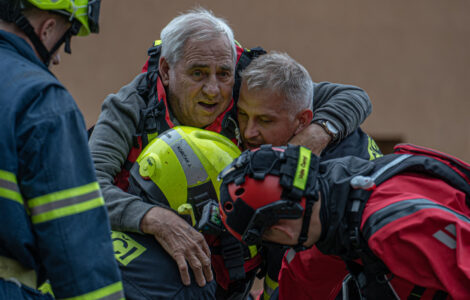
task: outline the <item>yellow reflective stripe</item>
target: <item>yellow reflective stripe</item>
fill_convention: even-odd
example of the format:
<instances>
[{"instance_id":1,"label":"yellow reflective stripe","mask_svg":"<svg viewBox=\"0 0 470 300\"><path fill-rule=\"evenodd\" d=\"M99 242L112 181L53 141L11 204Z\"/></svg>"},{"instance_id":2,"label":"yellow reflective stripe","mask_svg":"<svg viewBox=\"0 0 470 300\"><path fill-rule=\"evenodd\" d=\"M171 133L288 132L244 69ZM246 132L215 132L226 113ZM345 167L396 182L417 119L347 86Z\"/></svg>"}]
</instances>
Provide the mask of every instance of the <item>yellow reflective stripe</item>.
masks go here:
<instances>
[{"instance_id":1,"label":"yellow reflective stripe","mask_svg":"<svg viewBox=\"0 0 470 300\"><path fill-rule=\"evenodd\" d=\"M126 266L133 260L138 257L144 252L146 251L146 248L127 235L121 232L113 231L112 232L111 236L114 250L114 254L117 261Z\"/></svg>"},{"instance_id":2,"label":"yellow reflective stripe","mask_svg":"<svg viewBox=\"0 0 470 300\"><path fill-rule=\"evenodd\" d=\"M16 174L6 171L2 170L0 170L0 179L3 179L7 181L12 182L12 183L17 184Z\"/></svg>"},{"instance_id":3,"label":"yellow reflective stripe","mask_svg":"<svg viewBox=\"0 0 470 300\"><path fill-rule=\"evenodd\" d=\"M0 197L2 197L17 202L22 205L23 205L23 200L21 195L19 191L19 188L17 184L17 180L15 174L13 173L2 170L0 170Z\"/></svg>"},{"instance_id":4,"label":"yellow reflective stripe","mask_svg":"<svg viewBox=\"0 0 470 300\"><path fill-rule=\"evenodd\" d=\"M163 42L160 40L155 40L154 42L154 46L157 46L161 44Z\"/></svg>"},{"instance_id":5,"label":"yellow reflective stripe","mask_svg":"<svg viewBox=\"0 0 470 300\"><path fill-rule=\"evenodd\" d=\"M250 257L252 258L256 256L258 254L257 247L256 245L250 245L252 246L248 246L248 247L250 253Z\"/></svg>"},{"instance_id":6,"label":"yellow reflective stripe","mask_svg":"<svg viewBox=\"0 0 470 300\"><path fill-rule=\"evenodd\" d=\"M368 146L369 160L373 160L379 157L382 157L383 155L380 151L379 147L378 146L374 140L369 136L368 137Z\"/></svg>"},{"instance_id":7,"label":"yellow reflective stripe","mask_svg":"<svg viewBox=\"0 0 470 300\"><path fill-rule=\"evenodd\" d=\"M120 281L89 293L74 297L68 298L64 298L67 300L85 300L98 299L102 300L121 299L126 299L124 298L122 282L121 283Z\"/></svg>"},{"instance_id":8,"label":"yellow reflective stripe","mask_svg":"<svg viewBox=\"0 0 470 300\"><path fill-rule=\"evenodd\" d=\"M241 44L236 40L234 40L235 44L241 48L243 48ZM249 49L245 49L248 50L249 52Z\"/></svg>"},{"instance_id":9,"label":"yellow reflective stripe","mask_svg":"<svg viewBox=\"0 0 470 300\"><path fill-rule=\"evenodd\" d=\"M99 190L99 186L97 182L93 182L86 185L69 189L56 192L38 197L28 200L28 207L32 208L48 203L57 201L86 194L94 191Z\"/></svg>"},{"instance_id":10,"label":"yellow reflective stripe","mask_svg":"<svg viewBox=\"0 0 470 300\"><path fill-rule=\"evenodd\" d=\"M264 281L264 288L263 297L265 300L269 300L271 296L279 285L279 283L270 278L268 275L266 275Z\"/></svg>"},{"instance_id":11,"label":"yellow reflective stripe","mask_svg":"<svg viewBox=\"0 0 470 300\"><path fill-rule=\"evenodd\" d=\"M65 190L34 198L28 201L33 223L38 223L82 212L104 205L104 203L97 181L89 184L82 186Z\"/></svg>"},{"instance_id":12,"label":"yellow reflective stripe","mask_svg":"<svg viewBox=\"0 0 470 300\"><path fill-rule=\"evenodd\" d=\"M311 151L304 147L300 147L299 156L296 173L295 176L293 184L294 186L295 187L301 190L304 190L306 185L309 171L311 156Z\"/></svg>"}]
</instances>

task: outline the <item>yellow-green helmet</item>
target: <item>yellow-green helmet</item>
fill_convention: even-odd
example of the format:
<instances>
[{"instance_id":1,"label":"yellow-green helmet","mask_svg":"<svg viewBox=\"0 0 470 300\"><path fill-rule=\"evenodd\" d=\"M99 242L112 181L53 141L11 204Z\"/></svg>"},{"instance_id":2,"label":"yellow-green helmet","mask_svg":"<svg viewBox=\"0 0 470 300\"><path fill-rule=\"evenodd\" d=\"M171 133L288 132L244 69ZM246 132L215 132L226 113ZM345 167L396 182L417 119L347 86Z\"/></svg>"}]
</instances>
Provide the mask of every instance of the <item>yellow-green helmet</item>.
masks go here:
<instances>
[{"instance_id":1,"label":"yellow-green helmet","mask_svg":"<svg viewBox=\"0 0 470 300\"><path fill-rule=\"evenodd\" d=\"M197 128L182 126L177 126L161 134L151 142L140 154L130 172L130 183L129 192L139 195L146 201L157 204L168 206L177 211L189 203L197 221L201 214L202 206L209 200L219 200L219 191L221 182L217 178L219 173L236 158L241 154L239 148L227 138L217 133Z\"/></svg>"},{"instance_id":2,"label":"yellow-green helmet","mask_svg":"<svg viewBox=\"0 0 470 300\"><path fill-rule=\"evenodd\" d=\"M87 36L90 32L95 33L99 32L99 17L101 0L0 0L0 19L10 23L14 23L29 39L33 45L38 55L47 66L49 65L52 55L65 43L64 52L71 53L70 41L73 35ZM63 15L68 19L71 24L70 28L65 32L51 48L47 48L43 43L37 34L35 29L23 13L26 10L33 7Z\"/></svg>"},{"instance_id":3,"label":"yellow-green helmet","mask_svg":"<svg viewBox=\"0 0 470 300\"><path fill-rule=\"evenodd\" d=\"M49 10L64 14L71 20L75 19L80 22L81 26L77 35L81 36L85 36L91 33L89 32L97 33L99 30L99 24L98 22L99 18L100 0L25 0L41 10Z\"/></svg>"}]
</instances>

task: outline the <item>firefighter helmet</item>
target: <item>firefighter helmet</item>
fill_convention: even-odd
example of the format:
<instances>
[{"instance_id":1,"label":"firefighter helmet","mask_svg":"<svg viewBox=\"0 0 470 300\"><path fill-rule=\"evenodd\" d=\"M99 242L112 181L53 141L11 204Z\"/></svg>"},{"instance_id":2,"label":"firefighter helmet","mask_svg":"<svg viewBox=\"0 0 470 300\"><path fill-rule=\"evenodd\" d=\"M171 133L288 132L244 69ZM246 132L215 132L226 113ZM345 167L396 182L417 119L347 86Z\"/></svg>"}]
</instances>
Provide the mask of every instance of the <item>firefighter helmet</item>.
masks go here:
<instances>
[{"instance_id":1,"label":"firefighter helmet","mask_svg":"<svg viewBox=\"0 0 470 300\"><path fill-rule=\"evenodd\" d=\"M281 219L296 219L302 217L305 210L305 215L303 227L309 222L312 205L317 199L317 188L318 158L306 148L298 146L274 147L264 145L252 151L246 151L223 171L220 176L222 180L220 204L220 211L222 220L226 228L238 239L249 245L260 244L262 236L264 231ZM298 246L306 240L307 231L299 237Z\"/></svg>"},{"instance_id":2,"label":"firefighter helmet","mask_svg":"<svg viewBox=\"0 0 470 300\"><path fill-rule=\"evenodd\" d=\"M70 42L73 35L86 36L91 32L98 33L99 29L100 0L0 0L0 18L8 22L13 23L21 29L30 40L42 61L48 66L52 56L65 42L65 52L71 53ZM30 7L53 12L65 16L71 24L69 28L51 49L47 49L29 21L22 13Z\"/></svg>"},{"instance_id":3,"label":"firefighter helmet","mask_svg":"<svg viewBox=\"0 0 470 300\"><path fill-rule=\"evenodd\" d=\"M238 147L227 138L217 133L197 128L182 126L178 126L166 131L150 142L137 159L136 164L131 168L129 192L139 195L147 202L167 206L175 210L188 209L187 204L192 205L188 208L193 211L195 219L199 220L204 205L210 200L218 201L219 197L220 182L217 175L241 153Z\"/></svg>"},{"instance_id":4,"label":"firefighter helmet","mask_svg":"<svg viewBox=\"0 0 470 300\"><path fill-rule=\"evenodd\" d=\"M101 0L25 0L40 9L54 11L64 15L71 20L77 20L81 25L80 29L76 34L80 36L85 36L91 33L97 33L99 30L99 12Z\"/></svg>"}]
</instances>

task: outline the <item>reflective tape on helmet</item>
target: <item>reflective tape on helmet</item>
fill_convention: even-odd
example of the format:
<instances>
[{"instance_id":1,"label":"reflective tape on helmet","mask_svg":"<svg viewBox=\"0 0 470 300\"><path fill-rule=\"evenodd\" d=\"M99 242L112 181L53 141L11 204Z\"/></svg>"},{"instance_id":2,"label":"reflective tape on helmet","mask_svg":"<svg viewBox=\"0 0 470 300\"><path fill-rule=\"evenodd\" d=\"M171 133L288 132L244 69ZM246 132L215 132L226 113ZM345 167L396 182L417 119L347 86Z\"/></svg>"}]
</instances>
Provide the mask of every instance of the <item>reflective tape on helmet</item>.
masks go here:
<instances>
[{"instance_id":1,"label":"reflective tape on helmet","mask_svg":"<svg viewBox=\"0 0 470 300\"><path fill-rule=\"evenodd\" d=\"M172 130L171 134L165 134L160 138L167 143L171 148L177 157L185 174L187 182L188 187L190 187L199 184L208 180L208 175L206 171L199 158L187 141L175 130Z\"/></svg>"},{"instance_id":2,"label":"reflective tape on helmet","mask_svg":"<svg viewBox=\"0 0 470 300\"><path fill-rule=\"evenodd\" d=\"M17 202L22 205L23 205L23 199L20 193L17 183L16 175L10 172L4 171L5 170L0 170L0 197L8 199Z\"/></svg>"},{"instance_id":3,"label":"reflective tape on helmet","mask_svg":"<svg viewBox=\"0 0 470 300\"><path fill-rule=\"evenodd\" d=\"M40 223L67 216L83 212L104 205L104 203L97 181L89 184L82 186L56 192L28 200L28 206L30 210L33 224Z\"/></svg>"},{"instance_id":4,"label":"reflective tape on helmet","mask_svg":"<svg viewBox=\"0 0 470 300\"><path fill-rule=\"evenodd\" d=\"M300 147L299 156L298 162L293 184L294 186L295 187L301 190L304 190L306 186L309 171L311 156L312 152L308 149L303 147Z\"/></svg>"}]
</instances>

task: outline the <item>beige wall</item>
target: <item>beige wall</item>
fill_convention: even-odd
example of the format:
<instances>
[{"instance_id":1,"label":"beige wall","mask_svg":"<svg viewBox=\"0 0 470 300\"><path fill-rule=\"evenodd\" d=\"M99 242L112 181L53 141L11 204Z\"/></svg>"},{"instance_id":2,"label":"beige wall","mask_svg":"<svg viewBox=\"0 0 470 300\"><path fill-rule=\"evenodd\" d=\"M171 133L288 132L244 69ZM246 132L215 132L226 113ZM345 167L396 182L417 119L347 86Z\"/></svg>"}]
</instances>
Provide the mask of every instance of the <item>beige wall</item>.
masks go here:
<instances>
[{"instance_id":1,"label":"beige wall","mask_svg":"<svg viewBox=\"0 0 470 300\"><path fill-rule=\"evenodd\" d=\"M226 18L233 28L237 39L246 47L262 46L266 49L284 50L307 67L314 81L328 81L354 84L364 88L370 95L373 105L373 112L362 127L378 139L398 139L440 149L470 161L470 130L469 122L470 100L466 89L470 82L470 1L458 1L424 0L408 1L340 0L334 1L290 0L241 0L237 1L219 0L194 1L126 0L102 0L101 35L75 39L72 44L73 56L62 55L63 64L53 69L69 89L83 111L88 125L93 124L97 119L102 101L106 95L116 91L135 76L146 59L146 50L154 39L158 38L161 28L180 12L199 5L213 10L215 14Z\"/></svg>"}]
</instances>

